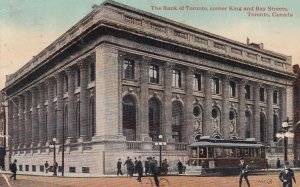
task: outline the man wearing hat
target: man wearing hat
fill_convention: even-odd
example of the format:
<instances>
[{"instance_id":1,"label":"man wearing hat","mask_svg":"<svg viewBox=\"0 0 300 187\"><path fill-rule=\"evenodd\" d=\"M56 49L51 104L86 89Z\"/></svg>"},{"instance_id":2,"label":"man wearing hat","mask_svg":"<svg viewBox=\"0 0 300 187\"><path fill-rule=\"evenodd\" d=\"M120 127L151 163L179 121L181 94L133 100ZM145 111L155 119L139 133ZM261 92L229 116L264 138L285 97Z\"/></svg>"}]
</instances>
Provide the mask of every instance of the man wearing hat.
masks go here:
<instances>
[{"instance_id":1,"label":"man wearing hat","mask_svg":"<svg viewBox=\"0 0 300 187\"><path fill-rule=\"evenodd\" d=\"M241 187L242 183L242 179L244 178L248 186L249 187L250 187L250 184L248 178L248 166L245 162L243 157L241 158L240 159L240 165L239 163L240 171L240 176L239 183L239 187Z\"/></svg>"},{"instance_id":2,"label":"man wearing hat","mask_svg":"<svg viewBox=\"0 0 300 187\"><path fill-rule=\"evenodd\" d=\"M279 177L279 178L283 184L283 187L292 187L292 179L296 184L296 180L295 179L293 170L289 168L289 162L286 161L284 165L284 169L280 172Z\"/></svg>"}]
</instances>

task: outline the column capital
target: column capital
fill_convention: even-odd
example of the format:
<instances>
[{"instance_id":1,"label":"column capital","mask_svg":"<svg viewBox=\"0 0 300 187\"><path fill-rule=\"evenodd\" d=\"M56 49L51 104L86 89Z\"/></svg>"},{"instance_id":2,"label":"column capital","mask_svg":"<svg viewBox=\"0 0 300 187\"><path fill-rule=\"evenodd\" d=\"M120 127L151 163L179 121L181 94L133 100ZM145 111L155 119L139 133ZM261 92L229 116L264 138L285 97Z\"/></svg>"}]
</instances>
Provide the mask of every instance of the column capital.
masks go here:
<instances>
[{"instance_id":1,"label":"column capital","mask_svg":"<svg viewBox=\"0 0 300 187\"><path fill-rule=\"evenodd\" d=\"M214 72L210 71L206 71L205 74L206 77L208 78L212 78L217 74Z\"/></svg>"},{"instance_id":2,"label":"column capital","mask_svg":"<svg viewBox=\"0 0 300 187\"><path fill-rule=\"evenodd\" d=\"M64 72L60 71L61 72L57 72L52 76L57 80L58 80L62 78L63 78L64 74Z\"/></svg>"},{"instance_id":3,"label":"column capital","mask_svg":"<svg viewBox=\"0 0 300 187\"><path fill-rule=\"evenodd\" d=\"M73 66L70 66L66 67L64 71L65 71L67 75L70 75L74 73L75 72L75 68Z\"/></svg>"},{"instance_id":4,"label":"column capital","mask_svg":"<svg viewBox=\"0 0 300 187\"><path fill-rule=\"evenodd\" d=\"M187 67L186 69L186 73L190 75L191 75L197 72L197 68L191 67Z\"/></svg>"},{"instance_id":5,"label":"column capital","mask_svg":"<svg viewBox=\"0 0 300 187\"><path fill-rule=\"evenodd\" d=\"M164 69L167 70L171 70L175 67L175 63L171 62L166 62L164 66Z\"/></svg>"},{"instance_id":6,"label":"column capital","mask_svg":"<svg viewBox=\"0 0 300 187\"><path fill-rule=\"evenodd\" d=\"M149 64L152 60L152 58L151 57L143 56L142 57L142 61L147 64L149 65Z\"/></svg>"},{"instance_id":7,"label":"column capital","mask_svg":"<svg viewBox=\"0 0 300 187\"><path fill-rule=\"evenodd\" d=\"M79 66L80 71L82 71L88 68L88 63L82 60L79 60L77 63L78 68Z\"/></svg>"}]
</instances>

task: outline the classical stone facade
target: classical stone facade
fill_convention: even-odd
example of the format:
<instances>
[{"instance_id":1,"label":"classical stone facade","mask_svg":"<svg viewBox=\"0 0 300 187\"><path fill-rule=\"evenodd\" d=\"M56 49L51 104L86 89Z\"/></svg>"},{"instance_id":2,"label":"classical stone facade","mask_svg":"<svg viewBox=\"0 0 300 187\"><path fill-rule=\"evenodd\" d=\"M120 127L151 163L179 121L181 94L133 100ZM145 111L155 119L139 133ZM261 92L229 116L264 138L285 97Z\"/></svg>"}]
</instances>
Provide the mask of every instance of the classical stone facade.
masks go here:
<instances>
[{"instance_id":1,"label":"classical stone facade","mask_svg":"<svg viewBox=\"0 0 300 187\"><path fill-rule=\"evenodd\" d=\"M53 137L57 139L57 161L61 167L61 158L64 142L64 171L68 174L75 172L80 173L107 174L115 172L117 158L124 160L128 156L158 156L158 149L154 144L160 134L167 143L163 150L163 157L168 158L171 168L175 168L177 159L188 160L188 144L202 136L209 136L214 138L235 139L255 138L268 146L274 155L277 140L274 135L282 121L293 114L292 101L292 82L294 78L290 57L267 50L255 44L244 44L142 11L107 0L102 5L93 7L93 11L50 45L14 74L7 76L5 91L8 96L8 133L12 138L9 142L9 151L13 159L17 158L20 171L43 172L43 164L47 159L51 163L53 151L50 147Z\"/></svg>"}]
</instances>

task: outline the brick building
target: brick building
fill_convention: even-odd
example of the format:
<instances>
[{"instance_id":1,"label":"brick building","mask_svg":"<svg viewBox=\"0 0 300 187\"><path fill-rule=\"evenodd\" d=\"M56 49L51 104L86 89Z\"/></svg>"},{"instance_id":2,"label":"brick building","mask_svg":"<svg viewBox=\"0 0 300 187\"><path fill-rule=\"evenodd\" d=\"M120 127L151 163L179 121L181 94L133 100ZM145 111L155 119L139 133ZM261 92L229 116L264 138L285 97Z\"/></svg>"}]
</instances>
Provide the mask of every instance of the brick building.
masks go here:
<instances>
[{"instance_id":1,"label":"brick building","mask_svg":"<svg viewBox=\"0 0 300 187\"><path fill-rule=\"evenodd\" d=\"M104 174L114 173L117 158L124 160L128 156L158 156L158 149L154 144L160 134L167 143L163 151L163 157L168 158L171 168L175 168L178 159L187 160L189 153L187 144L202 136L209 136L214 138L233 139L255 138L268 146L270 160L280 155L276 149L277 140L275 135L281 123L288 116L292 119L293 113L292 101L293 95L292 89L294 76L291 65L291 57L263 49L263 45L245 44L222 37L164 18L111 1L107 1L99 6L94 6L90 13L16 72L7 76L5 91L8 96L8 132L11 137L9 149L13 159L18 159L19 171L42 172L45 160L52 161L53 149L50 148L53 138L57 138L57 161L61 166L62 142L64 142L64 151L65 172Z\"/></svg>"}]
</instances>

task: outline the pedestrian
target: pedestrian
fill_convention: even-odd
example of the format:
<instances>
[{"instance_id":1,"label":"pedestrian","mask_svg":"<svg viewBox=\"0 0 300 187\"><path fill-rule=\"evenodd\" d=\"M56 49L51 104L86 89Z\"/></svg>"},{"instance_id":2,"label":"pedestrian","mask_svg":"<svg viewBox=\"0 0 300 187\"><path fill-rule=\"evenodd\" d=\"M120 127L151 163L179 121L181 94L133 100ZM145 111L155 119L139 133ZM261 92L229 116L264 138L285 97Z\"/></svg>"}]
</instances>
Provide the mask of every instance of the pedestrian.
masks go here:
<instances>
[{"instance_id":1,"label":"pedestrian","mask_svg":"<svg viewBox=\"0 0 300 187\"><path fill-rule=\"evenodd\" d=\"M277 168L281 168L281 163L279 158L277 158L277 163L276 164Z\"/></svg>"},{"instance_id":2,"label":"pedestrian","mask_svg":"<svg viewBox=\"0 0 300 187\"><path fill-rule=\"evenodd\" d=\"M138 174L138 177L137 179L140 183L142 178L143 172L143 167L141 159L141 156L139 156L135 166L136 170Z\"/></svg>"},{"instance_id":3,"label":"pedestrian","mask_svg":"<svg viewBox=\"0 0 300 187\"><path fill-rule=\"evenodd\" d=\"M239 183L239 187L241 187L242 183L242 179L244 178L248 186L249 187L250 187L250 184L248 178L248 166L245 162L243 158L240 158L240 166L239 164L240 170L240 174Z\"/></svg>"},{"instance_id":4,"label":"pedestrian","mask_svg":"<svg viewBox=\"0 0 300 187\"><path fill-rule=\"evenodd\" d=\"M121 163L121 159L120 157L117 163L117 173L118 177L120 173L122 176L123 174L121 170L122 162Z\"/></svg>"},{"instance_id":5,"label":"pedestrian","mask_svg":"<svg viewBox=\"0 0 300 187\"><path fill-rule=\"evenodd\" d=\"M162 172L160 173L164 173L162 174L167 175L168 171L168 167L169 167L167 160L168 159L164 159L162 163Z\"/></svg>"},{"instance_id":6,"label":"pedestrian","mask_svg":"<svg viewBox=\"0 0 300 187\"><path fill-rule=\"evenodd\" d=\"M292 187L292 180L293 180L295 184L296 182L293 170L289 168L289 162L286 161L284 164L284 169L280 172L279 177L279 178L283 184L283 187Z\"/></svg>"},{"instance_id":7,"label":"pedestrian","mask_svg":"<svg viewBox=\"0 0 300 187\"><path fill-rule=\"evenodd\" d=\"M145 175L148 175L149 173L149 162L150 158L148 156L147 159L145 162Z\"/></svg>"},{"instance_id":8,"label":"pedestrian","mask_svg":"<svg viewBox=\"0 0 300 187\"><path fill-rule=\"evenodd\" d=\"M130 160L130 159L128 155L126 162L125 160L124 167L126 164L127 172L127 178L130 174L130 162L129 164Z\"/></svg>"},{"instance_id":9,"label":"pedestrian","mask_svg":"<svg viewBox=\"0 0 300 187\"><path fill-rule=\"evenodd\" d=\"M269 167L268 163L268 159L266 159L266 167L267 171Z\"/></svg>"},{"instance_id":10,"label":"pedestrian","mask_svg":"<svg viewBox=\"0 0 300 187\"><path fill-rule=\"evenodd\" d=\"M56 161L57 160L54 160L53 165L53 176L57 176L57 172L58 164Z\"/></svg>"},{"instance_id":11,"label":"pedestrian","mask_svg":"<svg viewBox=\"0 0 300 187\"><path fill-rule=\"evenodd\" d=\"M178 165L178 170L179 174L182 174L183 166L182 162L179 160L178 159L177 167Z\"/></svg>"},{"instance_id":12,"label":"pedestrian","mask_svg":"<svg viewBox=\"0 0 300 187\"><path fill-rule=\"evenodd\" d=\"M133 159L135 159L134 164L134 172L132 173L137 173L137 171L136 166L138 161L136 157Z\"/></svg>"},{"instance_id":13,"label":"pedestrian","mask_svg":"<svg viewBox=\"0 0 300 187\"><path fill-rule=\"evenodd\" d=\"M45 168L45 172L48 173L49 167L48 161L46 161L44 165Z\"/></svg>"},{"instance_id":14,"label":"pedestrian","mask_svg":"<svg viewBox=\"0 0 300 187\"><path fill-rule=\"evenodd\" d=\"M156 186L157 187L159 187L158 172L157 162L156 164L154 160L153 159L153 158L150 157L149 160L149 167L150 173L152 173Z\"/></svg>"},{"instance_id":15,"label":"pedestrian","mask_svg":"<svg viewBox=\"0 0 300 187\"><path fill-rule=\"evenodd\" d=\"M9 168L12 173L12 176L11 174L10 178L14 178L15 181L16 179L17 165L16 166L17 160L15 159L13 163L10 164L10 168Z\"/></svg>"}]
</instances>

